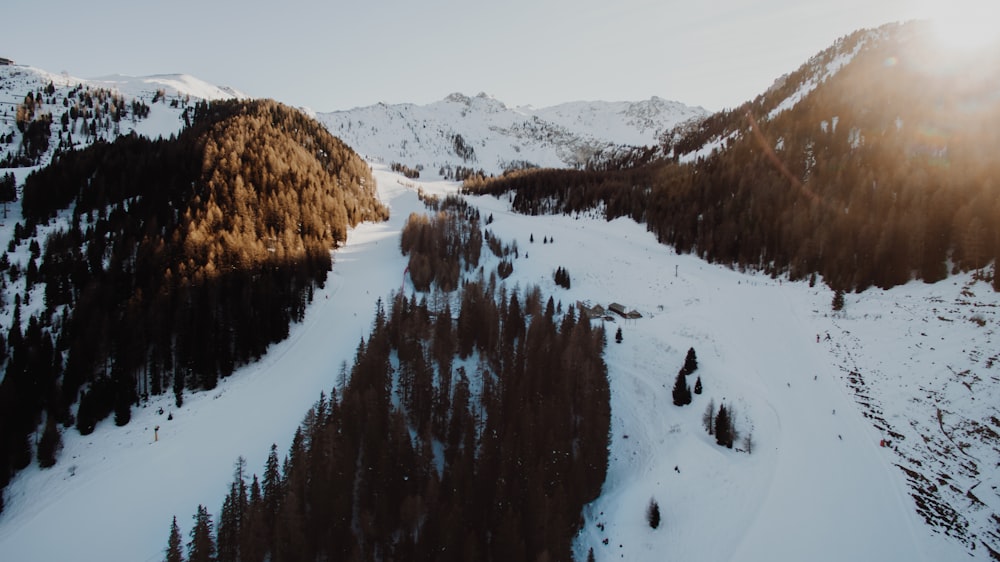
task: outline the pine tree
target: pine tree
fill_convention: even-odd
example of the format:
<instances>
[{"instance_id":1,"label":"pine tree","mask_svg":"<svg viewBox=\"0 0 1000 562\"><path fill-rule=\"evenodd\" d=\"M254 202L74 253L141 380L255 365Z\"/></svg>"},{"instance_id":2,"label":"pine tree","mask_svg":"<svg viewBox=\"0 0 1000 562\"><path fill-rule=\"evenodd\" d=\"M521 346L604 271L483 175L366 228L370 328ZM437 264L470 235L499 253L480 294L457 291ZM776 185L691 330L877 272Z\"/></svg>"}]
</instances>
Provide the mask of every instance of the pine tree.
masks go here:
<instances>
[{"instance_id":1,"label":"pine tree","mask_svg":"<svg viewBox=\"0 0 1000 562\"><path fill-rule=\"evenodd\" d=\"M686 375L693 373L698 368L698 364L696 355L695 351L693 347L688 350L682 370L682 372Z\"/></svg>"},{"instance_id":2,"label":"pine tree","mask_svg":"<svg viewBox=\"0 0 1000 562\"><path fill-rule=\"evenodd\" d=\"M248 489L245 479L246 469L245 457L239 456L235 464L234 477L229 494L225 498L218 527L217 540L218 562L232 561L236 562L242 558L240 550L241 539L249 506Z\"/></svg>"},{"instance_id":3,"label":"pine tree","mask_svg":"<svg viewBox=\"0 0 1000 562\"><path fill-rule=\"evenodd\" d=\"M623 337L621 327L618 327L616 332L615 339L616 343L622 343L623 339Z\"/></svg>"},{"instance_id":4,"label":"pine tree","mask_svg":"<svg viewBox=\"0 0 1000 562\"><path fill-rule=\"evenodd\" d=\"M174 516L171 524L167 547L165 551L165 562L183 562L182 541L181 534L177 523L176 516Z\"/></svg>"},{"instance_id":5,"label":"pine tree","mask_svg":"<svg viewBox=\"0 0 1000 562\"><path fill-rule=\"evenodd\" d=\"M701 381L700 376L698 376L694 387L694 394L698 394L698 395L702 394L703 390L702 384Z\"/></svg>"},{"instance_id":6,"label":"pine tree","mask_svg":"<svg viewBox=\"0 0 1000 562\"><path fill-rule=\"evenodd\" d=\"M203 505L199 505L197 509L197 514L193 517L195 524L190 533L191 540L188 544L188 562L213 562L215 558L215 545L213 537L213 525L211 516Z\"/></svg>"},{"instance_id":7,"label":"pine tree","mask_svg":"<svg viewBox=\"0 0 1000 562\"><path fill-rule=\"evenodd\" d=\"M280 509L280 498L283 492L281 471L278 458L276 444L272 444L271 449L265 464L262 486L265 522L268 529L271 529Z\"/></svg>"},{"instance_id":8,"label":"pine tree","mask_svg":"<svg viewBox=\"0 0 1000 562\"><path fill-rule=\"evenodd\" d=\"M730 414L723 403L719 408L718 412L715 418L715 433L717 444L731 448L733 447L732 425L730 419Z\"/></svg>"},{"instance_id":9,"label":"pine tree","mask_svg":"<svg viewBox=\"0 0 1000 562\"><path fill-rule=\"evenodd\" d=\"M657 529L660 523L661 517L658 504L654 498L651 498L646 511L646 518L648 523L652 529Z\"/></svg>"},{"instance_id":10,"label":"pine tree","mask_svg":"<svg viewBox=\"0 0 1000 562\"><path fill-rule=\"evenodd\" d=\"M684 372L682 371L678 373L672 393L673 399L673 403L677 406L683 406L691 403L692 400L691 391L686 382L686 378Z\"/></svg>"}]
</instances>

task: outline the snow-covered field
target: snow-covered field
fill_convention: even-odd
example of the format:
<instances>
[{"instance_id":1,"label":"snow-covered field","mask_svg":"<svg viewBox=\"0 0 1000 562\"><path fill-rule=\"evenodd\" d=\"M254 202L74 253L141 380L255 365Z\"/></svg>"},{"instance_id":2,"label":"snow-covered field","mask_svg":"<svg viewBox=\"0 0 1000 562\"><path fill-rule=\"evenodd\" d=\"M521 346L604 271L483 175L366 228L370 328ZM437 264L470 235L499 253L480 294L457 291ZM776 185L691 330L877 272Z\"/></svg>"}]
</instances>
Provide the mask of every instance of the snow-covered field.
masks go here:
<instances>
[{"instance_id":1,"label":"snow-covered field","mask_svg":"<svg viewBox=\"0 0 1000 562\"><path fill-rule=\"evenodd\" d=\"M989 358L998 296L986 285L961 276L933 285L915 283L890 291L848 295L845 312L833 317L829 289L737 272L671 251L634 222L586 217L526 217L509 212L505 199L471 198L493 222L487 228L521 249L508 285L538 284L565 307L579 300L605 305L616 301L643 314L642 319L609 322L607 358L612 388L612 439L608 477L601 497L587 509L575 550L582 561L591 547L597 560L817 561L965 560L967 547L934 531L916 511L901 465L910 457L926 462L932 450L919 435L937 430L938 415L931 403L944 404L943 428L958 427L958 419L997 419L996 367ZM177 410L169 393L134 411L132 423L118 428L108 419L86 438L68 430L59 462L51 469L28 468L8 488L0 528L0 560L58 560L150 561L161 559L173 514L186 532L199 503L218 515L238 455L246 457L250 470L260 473L272 442L284 453L304 413L324 389L328 391L370 327L376 299L399 290L405 263L398 246L399 231L410 212L422 210L415 187L434 193L455 191L454 183L409 181L378 167L375 177L393 216L387 223L360 225L337 253L330 278L288 340L273 346L259 363L243 368L212 391L189 395ZM700 425L708 400L736 407L738 430L753 434L753 454L720 448ZM961 437L968 445L952 449L981 458L976 493L986 506L997 506L996 450L987 443ZM697 352L705 392L684 408L673 407L670 390L689 346ZM885 437L860 397L850 371L864 375L868 404L875 403L885 424L906 439L892 438L897 449L878 446ZM645 509L652 497L659 503L663 521L655 531L646 524ZM570 271L572 290L557 288L551 276L559 265ZM981 509L969 529L981 533L995 508ZM960 463L942 454L938 471L960 471ZM968 369L967 386L950 373ZM983 324L963 318L967 309L979 315ZM976 559L989 559L982 547L972 552ZM616 327L622 327L623 343L614 343Z\"/></svg>"}]
</instances>

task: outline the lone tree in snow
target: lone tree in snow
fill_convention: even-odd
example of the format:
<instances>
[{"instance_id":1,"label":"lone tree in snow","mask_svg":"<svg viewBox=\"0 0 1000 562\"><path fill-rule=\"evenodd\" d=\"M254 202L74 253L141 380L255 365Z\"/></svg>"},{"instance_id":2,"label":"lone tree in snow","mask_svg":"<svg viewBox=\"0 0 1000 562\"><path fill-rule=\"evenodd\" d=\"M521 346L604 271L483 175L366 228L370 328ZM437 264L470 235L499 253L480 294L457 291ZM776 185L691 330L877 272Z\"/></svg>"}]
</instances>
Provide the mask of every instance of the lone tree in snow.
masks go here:
<instances>
[{"instance_id":1,"label":"lone tree in snow","mask_svg":"<svg viewBox=\"0 0 1000 562\"><path fill-rule=\"evenodd\" d=\"M661 520L660 512L658 504L654 498L651 498L646 511L646 518L648 523L652 529L657 529Z\"/></svg>"},{"instance_id":2,"label":"lone tree in snow","mask_svg":"<svg viewBox=\"0 0 1000 562\"><path fill-rule=\"evenodd\" d=\"M702 384L701 382L700 375L696 380L693 393L698 395L702 394L703 390Z\"/></svg>"},{"instance_id":3,"label":"lone tree in snow","mask_svg":"<svg viewBox=\"0 0 1000 562\"><path fill-rule=\"evenodd\" d=\"M672 392L673 402L676 406L682 406L692 403L692 398L691 391L686 382L686 378L684 372L682 371L678 373L675 381L675 385Z\"/></svg>"},{"instance_id":4,"label":"lone tree in snow","mask_svg":"<svg viewBox=\"0 0 1000 562\"><path fill-rule=\"evenodd\" d=\"M731 448L733 447L734 433L734 428L731 419L731 412L722 404L719 408L717 415L715 417L715 423L714 425L717 444Z\"/></svg>"},{"instance_id":5,"label":"lone tree in snow","mask_svg":"<svg viewBox=\"0 0 1000 562\"><path fill-rule=\"evenodd\" d=\"M621 327L618 327L615 335L615 339L616 343L622 343L623 339L623 335L622 332Z\"/></svg>"},{"instance_id":6,"label":"lone tree in snow","mask_svg":"<svg viewBox=\"0 0 1000 562\"><path fill-rule=\"evenodd\" d=\"M696 355L695 351L693 347L688 350L682 370L683 374L686 375L693 373L698 368L698 364Z\"/></svg>"}]
</instances>

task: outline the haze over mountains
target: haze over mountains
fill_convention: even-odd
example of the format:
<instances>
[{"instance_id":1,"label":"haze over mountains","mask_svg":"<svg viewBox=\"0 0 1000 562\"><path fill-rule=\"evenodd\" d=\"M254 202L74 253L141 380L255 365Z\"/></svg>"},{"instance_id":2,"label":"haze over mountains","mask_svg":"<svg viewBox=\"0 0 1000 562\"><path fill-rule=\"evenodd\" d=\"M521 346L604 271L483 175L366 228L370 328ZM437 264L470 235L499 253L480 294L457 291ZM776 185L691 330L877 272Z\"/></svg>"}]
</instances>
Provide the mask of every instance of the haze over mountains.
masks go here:
<instances>
[{"instance_id":1,"label":"haze over mountains","mask_svg":"<svg viewBox=\"0 0 1000 562\"><path fill-rule=\"evenodd\" d=\"M562 304L626 300L644 319L622 323L624 343L607 345L612 424L608 477L601 497L587 508L572 550L577 558L654 560L665 552L691 559L771 560L816 559L998 559L1000 548L1000 379L993 341L998 320L996 260L1000 252L1000 202L996 190L1000 78L992 59L949 58L935 48L920 25L913 24L862 31L846 37L743 106L714 114L657 98L639 102L574 102L547 108L509 108L489 95L453 95L427 106L378 104L314 117L374 166L380 196L394 214L389 224L359 226L360 238L334 253L333 274L314 289L323 299L302 309L289 337L206 392L187 394L186 406L173 406L171 392L151 392L132 405L133 422L121 428L99 420L93 437L83 437L68 425L60 429L71 464L42 469L33 462L12 481L0 523L0 554L67 556L54 545L37 546L50 520L106 558L156 559L171 513L186 521L197 503L218 510L235 456L244 455L256 473L271 442L283 453L311 398L304 390L264 417L283 431L253 423L257 436L228 420L225 432L205 429L217 415L268 409L270 395L286 396L280 377L296 377L314 393L329 391L358 338L366 338L375 300L397 290L416 292L397 241L407 212L423 212L414 188L444 197L460 188L441 179L465 171L527 170L485 183L466 182L467 197L492 232L521 252L484 258L485 272L514 269L507 286L539 284ZM135 133L168 139L197 116L198 101L242 96L182 75L81 81L25 67L0 67L1 160L23 164L12 170L20 189L28 170L47 165L55 155ZM70 309L43 315L49 289L35 284L49 257L50 237L84 216L81 233L100 232L127 207L137 217L147 196L139 192L81 213L88 191L48 223L27 196L0 228L0 242L9 242L0 333L10 336L13 319L69 357L62 324ZM720 448L699 427L708 398L736 406L756 445L753 456ZM691 409L668 404L675 369L688 347L697 347L708 392ZM105 495L123 513L150 510L121 553L93 543L123 522L118 515L86 513ZM178 242L237 212L222 190L192 204L194 219L177 236ZM181 489L176 461L193 449L211 467L190 493ZM225 228L220 241L175 244L169 255L227 256ZM262 173L235 149L219 165L253 186ZM175 499L161 492L123 493L116 485L141 487L144 478L174 483ZM649 499L660 500L665 528L652 531L642 517ZM313 140L299 140L283 154L324 156ZM296 221L283 221L282 252L296 247ZM38 417L28 453L36 457L48 415ZM569 267L572 289L550 278L557 266ZM272 239L263 226L240 226L247 238ZM422 173L406 180L385 170L392 163ZM153 446L146 435L155 424L172 440ZM94 253L87 265L95 271L118 262ZM834 288L847 305L843 311L830 310ZM274 192L293 198L294 181ZM158 408L179 414L171 426ZM44 148L41 124L51 114ZM80 302L81 290L58 307ZM338 279L341 266L357 279ZM95 238L78 243L86 255ZM228 441L213 453L212 439ZM260 257L276 245L261 243Z\"/></svg>"}]
</instances>

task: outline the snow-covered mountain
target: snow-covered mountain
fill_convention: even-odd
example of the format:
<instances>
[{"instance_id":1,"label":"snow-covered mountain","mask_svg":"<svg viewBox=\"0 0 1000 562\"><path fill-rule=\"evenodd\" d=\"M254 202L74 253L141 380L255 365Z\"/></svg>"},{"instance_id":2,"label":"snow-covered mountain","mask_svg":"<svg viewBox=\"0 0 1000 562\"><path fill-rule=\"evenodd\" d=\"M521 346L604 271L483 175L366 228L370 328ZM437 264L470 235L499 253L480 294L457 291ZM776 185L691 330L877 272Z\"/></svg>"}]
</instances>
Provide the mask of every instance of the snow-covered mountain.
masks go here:
<instances>
[{"instance_id":1,"label":"snow-covered mountain","mask_svg":"<svg viewBox=\"0 0 1000 562\"><path fill-rule=\"evenodd\" d=\"M451 175L459 167L491 173L526 166L557 167L579 167L600 153L614 153L626 147L657 145L662 134L683 123L697 123L708 115L707 110L655 97L640 102L572 102L544 108L524 107L512 108L485 93L472 97L457 93L430 104L377 105L314 115L329 130L371 161L388 163L395 162L433 174ZM71 133L73 146L79 148L99 139L109 140L132 131L145 136L167 136L181 130L184 110L197 101L247 96L232 88L216 86L186 74L165 74L137 77L118 75L84 79L19 65L0 67L0 137L11 141L0 147L0 158L18 152L22 136L15 123L16 110L28 94L41 93L34 112L53 116L49 149L37 162L42 166ZM89 124L94 116L76 118L66 127L60 127L60 116L82 100L67 101L68 93L81 91L108 92L123 97L127 108L135 101L151 107L148 116L125 115L119 122L97 109L98 125L92 135L81 129L81 121Z\"/></svg>"},{"instance_id":2,"label":"snow-covered mountain","mask_svg":"<svg viewBox=\"0 0 1000 562\"><path fill-rule=\"evenodd\" d=\"M392 105L381 104L315 115L329 130L370 160L421 168L431 174L460 167L494 173L527 165L546 167L580 167L599 152L623 146L642 146L658 144L660 135L681 123L700 120L709 114L706 110L654 97L642 102L574 102L538 109L531 107L510 108L500 101L483 93L473 97L455 93L442 100L425 105L404 104Z\"/></svg>"},{"instance_id":3,"label":"snow-covered mountain","mask_svg":"<svg viewBox=\"0 0 1000 562\"><path fill-rule=\"evenodd\" d=\"M16 122L19 109L30 94L33 100L31 120L37 120L44 116L51 117L48 146L30 161L43 167L57 150L69 147L81 148L99 140L109 141L132 132L152 138L174 135L185 125L184 112L197 101L248 97L237 90L216 86L186 74L167 74L139 77L116 75L93 79L84 79L23 65L1 65L0 70L0 162L24 152L24 133ZM115 105L115 96L123 103Z\"/></svg>"},{"instance_id":4,"label":"snow-covered mountain","mask_svg":"<svg viewBox=\"0 0 1000 562\"><path fill-rule=\"evenodd\" d=\"M998 294L972 274L849 295L843 312L831 312L829 289L736 271L671 251L641 226L622 218L517 216L503 200L476 196L472 204L495 217L491 230L527 250L516 260L509 286L538 283L562 303L620 301L642 313L643 319L622 321L623 343L610 342L607 353L612 393L611 463L602 496L586 510L575 552L581 561L592 547L598 560L990 560L1000 548L1000 374L1000 359L992 341L1000 324ZM7 508L0 517L0 559L160 560L172 514L185 528L199 503L218 513L238 455L258 474L272 442L285 451L306 407L336 384L337 373L369 326L376 301L399 289L406 260L399 253L398 235L408 213L422 211L414 186L439 195L458 191L454 183L425 180L443 168L464 167L496 172L513 165L575 166L609 146L654 144L662 132L706 113L657 99L636 103L577 102L543 109L509 108L492 97L455 95L426 106L380 104L316 117L371 161L425 167L424 181L408 182L376 165L381 196L394 213L390 223L360 226L341 250L325 288L287 339L212 391L192 395L178 410L167 393L141 405L129 426L115 427L109 419L87 438L67 430L60 462L51 469L29 466L7 489ZM184 76L81 81L22 67L0 68L0 100L8 112L30 91L78 85L114 89L152 105L151 117L134 125L141 134L170 134L182 125L183 97L211 97L211 88ZM740 428L753 434L753 454L719 448L699 426L709 399L736 406ZM769 118L794 108L819 82L838 72L849 57L815 60L815 73L781 79L767 94ZM669 403L673 376L689 346L697 350L706 391L690 406L678 409ZM723 150L736 126L706 132L705 148ZM655 497L665 518L657 531L645 524L644 507ZM555 266L565 266L573 276L573 290L560 290L550 279ZM0 246L12 238L16 212L0 229ZM528 235L552 237L552 244L531 243ZM150 103L161 87L169 100ZM26 251L11 258L25 264Z\"/></svg>"}]
</instances>

